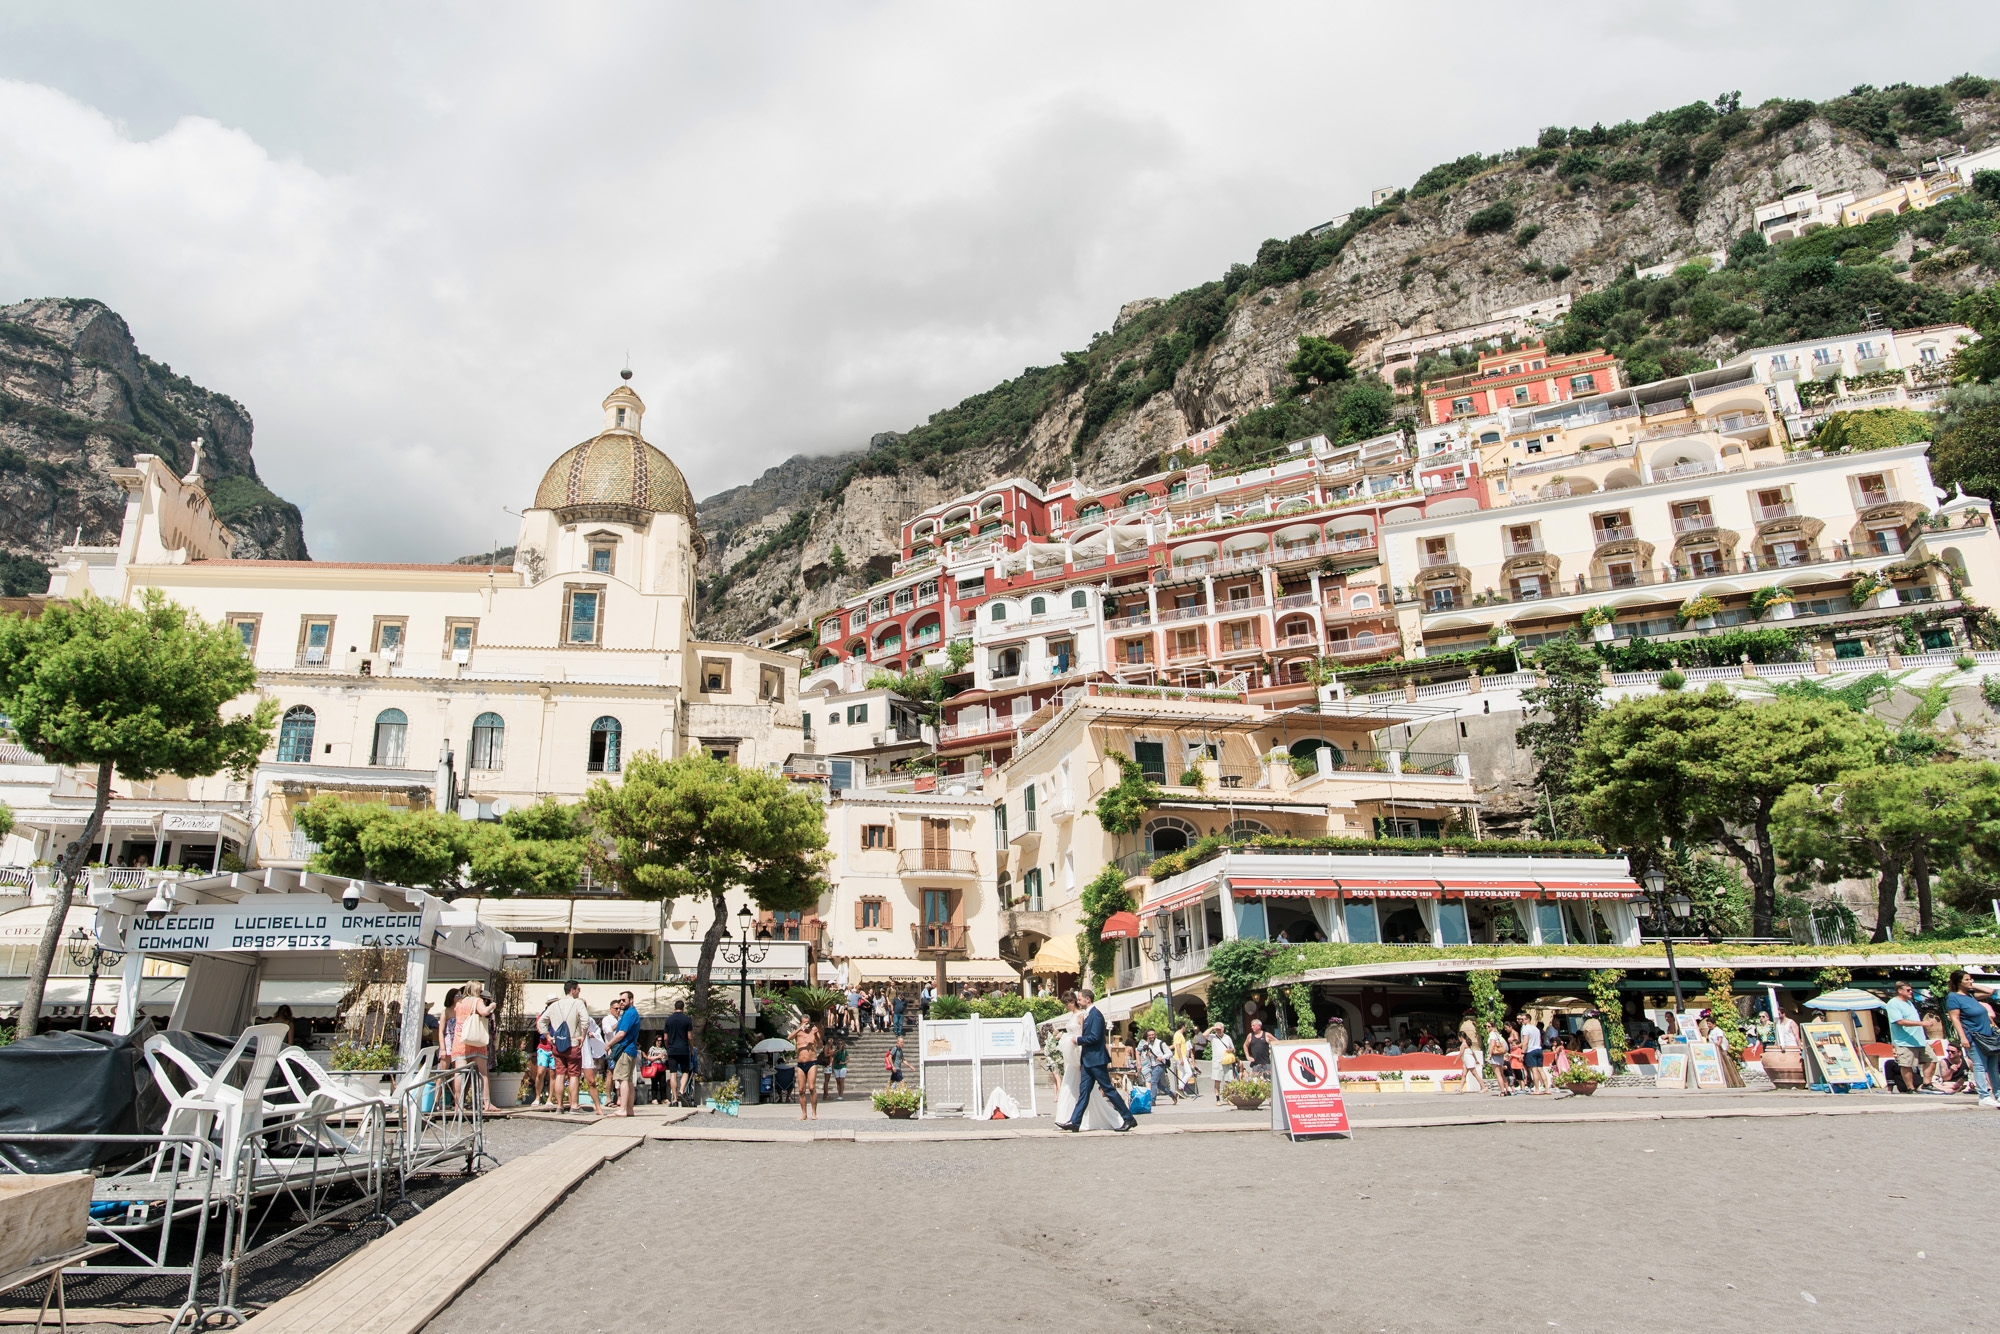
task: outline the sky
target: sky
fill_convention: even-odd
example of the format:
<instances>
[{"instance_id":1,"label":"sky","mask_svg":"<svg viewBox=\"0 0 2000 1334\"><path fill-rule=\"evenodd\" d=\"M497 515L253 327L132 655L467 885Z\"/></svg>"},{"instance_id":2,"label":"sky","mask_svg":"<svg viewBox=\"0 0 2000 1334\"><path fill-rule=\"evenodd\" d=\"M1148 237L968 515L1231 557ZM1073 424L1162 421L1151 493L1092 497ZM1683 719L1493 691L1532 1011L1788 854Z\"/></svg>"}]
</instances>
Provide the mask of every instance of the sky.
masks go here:
<instances>
[{"instance_id":1,"label":"sky","mask_svg":"<svg viewBox=\"0 0 2000 1334\"><path fill-rule=\"evenodd\" d=\"M1859 83L1939 82L1965 70L2000 76L2000 27L1989 4L1943 0L1924 9L1924 41L1886 41L1882 6L1832 0L1805 14L1712 2L1514 6L1113 3L366 4L0 3L0 304L38 296L97 297L126 317L142 350L251 410L262 478L304 510L308 545L323 560L442 560L508 541L547 463L600 427L599 404L629 360L650 438L681 465L698 497L746 481L794 454L852 450L1108 330L1122 302L1189 288L1252 256L1260 240L1306 229L1446 159L1528 143L1541 125L1614 121L1725 92L1824 99Z\"/></svg>"}]
</instances>

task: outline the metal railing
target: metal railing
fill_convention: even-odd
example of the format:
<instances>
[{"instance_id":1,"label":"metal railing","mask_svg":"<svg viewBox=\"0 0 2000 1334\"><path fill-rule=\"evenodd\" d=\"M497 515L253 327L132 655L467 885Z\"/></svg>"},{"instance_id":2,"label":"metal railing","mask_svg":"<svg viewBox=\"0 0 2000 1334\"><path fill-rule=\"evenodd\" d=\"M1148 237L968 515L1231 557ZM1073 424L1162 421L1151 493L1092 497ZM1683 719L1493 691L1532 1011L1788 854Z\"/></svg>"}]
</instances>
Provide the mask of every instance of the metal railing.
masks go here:
<instances>
[{"instance_id":1,"label":"metal railing","mask_svg":"<svg viewBox=\"0 0 2000 1334\"><path fill-rule=\"evenodd\" d=\"M930 873L969 875L977 873L975 854L968 850L943 848L902 849L899 854L899 869L902 874L917 874Z\"/></svg>"},{"instance_id":2,"label":"metal railing","mask_svg":"<svg viewBox=\"0 0 2000 1334\"><path fill-rule=\"evenodd\" d=\"M969 932L967 926L957 923L913 923L910 928L914 946L919 952L942 953L962 953L968 950Z\"/></svg>"},{"instance_id":3,"label":"metal railing","mask_svg":"<svg viewBox=\"0 0 2000 1334\"><path fill-rule=\"evenodd\" d=\"M1710 512L1690 515L1675 516L1672 521L1673 531L1677 534L1711 530L1718 527L1717 518Z\"/></svg>"}]
</instances>

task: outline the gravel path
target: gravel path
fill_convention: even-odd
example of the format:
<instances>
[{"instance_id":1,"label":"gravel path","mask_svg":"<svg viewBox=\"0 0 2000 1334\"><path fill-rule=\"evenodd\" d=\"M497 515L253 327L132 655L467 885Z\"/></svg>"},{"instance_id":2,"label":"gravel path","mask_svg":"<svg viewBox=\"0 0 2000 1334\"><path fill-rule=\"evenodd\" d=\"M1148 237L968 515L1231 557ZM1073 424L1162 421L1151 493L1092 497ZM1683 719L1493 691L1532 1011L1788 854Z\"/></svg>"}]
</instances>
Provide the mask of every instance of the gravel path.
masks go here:
<instances>
[{"instance_id":1,"label":"gravel path","mask_svg":"<svg viewBox=\"0 0 2000 1334\"><path fill-rule=\"evenodd\" d=\"M1078 1325L1095 1331L1478 1330L1926 1331L1983 1325L1991 1250L1977 1228L1944 1223L1999 1187L2000 1114L1953 1111L1934 1115L1480 1126L1362 1132L1353 1140L1289 1144L1269 1135L1201 1135L896 1144L647 1143L592 1177L431 1324L426 1334L541 1334L551 1320L584 1334L640 1334L673 1327L974 1331Z\"/></svg>"}]
</instances>

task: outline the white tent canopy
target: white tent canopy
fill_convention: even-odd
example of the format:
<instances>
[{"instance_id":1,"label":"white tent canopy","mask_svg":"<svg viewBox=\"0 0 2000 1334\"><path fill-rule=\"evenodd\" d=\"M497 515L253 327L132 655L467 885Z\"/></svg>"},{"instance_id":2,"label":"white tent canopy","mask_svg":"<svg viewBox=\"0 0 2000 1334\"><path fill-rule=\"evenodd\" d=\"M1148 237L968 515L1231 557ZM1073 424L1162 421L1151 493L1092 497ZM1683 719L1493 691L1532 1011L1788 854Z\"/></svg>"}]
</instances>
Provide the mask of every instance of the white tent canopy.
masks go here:
<instances>
[{"instance_id":1,"label":"white tent canopy","mask_svg":"<svg viewBox=\"0 0 2000 1334\"><path fill-rule=\"evenodd\" d=\"M423 1015L427 981L485 979L510 955L532 952L503 931L421 889L270 868L264 870L135 886L91 885L97 943L124 953L125 995L134 995L147 956L186 963L189 971L168 1027L234 1034L254 1021L261 984L269 979L323 989L344 980L343 953L376 947L407 951L400 1055L406 1068L414 1065L423 1042ZM121 1002L115 1028L129 1032L136 1016Z\"/></svg>"}]
</instances>

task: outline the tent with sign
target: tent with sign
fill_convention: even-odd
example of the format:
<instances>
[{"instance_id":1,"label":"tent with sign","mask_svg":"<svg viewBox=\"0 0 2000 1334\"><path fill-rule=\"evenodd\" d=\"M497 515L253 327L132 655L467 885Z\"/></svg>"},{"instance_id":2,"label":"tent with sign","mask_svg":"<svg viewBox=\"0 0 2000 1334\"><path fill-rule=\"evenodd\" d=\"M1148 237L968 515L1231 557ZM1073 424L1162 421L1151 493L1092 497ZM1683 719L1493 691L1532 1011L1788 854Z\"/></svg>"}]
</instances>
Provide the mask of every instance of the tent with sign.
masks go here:
<instances>
[{"instance_id":1,"label":"tent with sign","mask_svg":"<svg viewBox=\"0 0 2000 1334\"><path fill-rule=\"evenodd\" d=\"M505 932L421 889L273 868L257 872L91 889L96 941L106 949L121 952L124 983L114 1031L129 1032L137 1017L122 997L135 995L148 957L182 963L188 970L167 1027L234 1036L255 1022L261 986L268 982L317 993L347 980L343 959L354 951L377 948L405 955L400 992L399 1064L415 1069L424 1041L423 1013L428 983L490 978L510 955L531 953Z\"/></svg>"}]
</instances>

